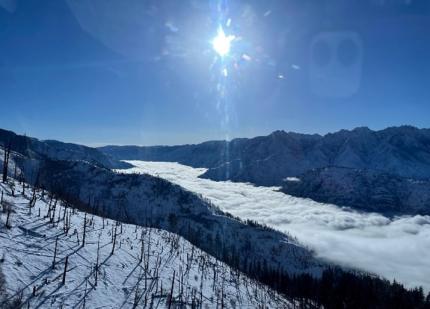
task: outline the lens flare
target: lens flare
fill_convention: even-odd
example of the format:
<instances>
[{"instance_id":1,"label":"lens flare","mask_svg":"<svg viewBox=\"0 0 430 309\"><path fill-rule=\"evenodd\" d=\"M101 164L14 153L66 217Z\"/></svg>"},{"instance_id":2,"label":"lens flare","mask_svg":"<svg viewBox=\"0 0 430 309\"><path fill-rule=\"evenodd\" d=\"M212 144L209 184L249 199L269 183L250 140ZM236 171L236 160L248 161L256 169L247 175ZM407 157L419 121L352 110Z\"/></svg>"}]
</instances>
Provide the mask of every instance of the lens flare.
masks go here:
<instances>
[{"instance_id":1,"label":"lens flare","mask_svg":"<svg viewBox=\"0 0 430 309\"><path fill-rule=\"evenodd\" d=\"M217 52L219 56L223 57L227 55L229 55L228 54L230 50L232 41L236 38L235 37L234 35L228 35L227 37L222 28L223 27L219 27L218 30L217 35L212 41L212 45L213 49Z\"/></svg>"}]
</instances>

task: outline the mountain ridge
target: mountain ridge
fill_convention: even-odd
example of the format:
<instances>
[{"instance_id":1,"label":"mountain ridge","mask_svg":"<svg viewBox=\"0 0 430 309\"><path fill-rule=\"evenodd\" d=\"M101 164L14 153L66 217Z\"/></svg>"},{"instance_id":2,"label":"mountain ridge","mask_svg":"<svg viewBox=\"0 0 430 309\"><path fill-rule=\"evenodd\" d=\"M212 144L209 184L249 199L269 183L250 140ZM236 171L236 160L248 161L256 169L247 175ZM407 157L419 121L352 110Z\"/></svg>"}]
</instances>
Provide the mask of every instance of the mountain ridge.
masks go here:
<instances>
[{"instance_id":1,"label":"mountain ridge","mask_svg":"<svg viewBox=\"0 0 430 309\"><path fill-rule=\"evenodd\" d=\"M208 168L208 172L202 176L215 180L226 180L251 182L260 185L281 185L284 178L290 176L297 176L312 168L318 168L332 165L356 168L367 168L397 174L404 177L411 177L423 179L430 178L430 129L419 129L414 126L389 127L377 132L366 127L360 127L350 130L342 130L324 135L314 134L304 134L279 130L268 135L249 138L234 139L230 141L210 141L198 144L171 146L106 146L97 148L114 158L121 160L139 160L176 162L194 167L201 167ZM270 177L260 177L264 175L245 174L241 174L248 164L255 169L264 169L266 173L269 166L256 167L256 162L271 161L280 169L279 175L270 175ZM239 165L232 165L232 161L240 161ZM386 156L391 156L389 161ZM283 162L288 160L290 164Z\"/></svg>"},{"instance_id":2,"label":"mountain ridge","mask_svg":"<svg viewBox=\"0 0 430 309\"><path fill-rule=\"evenodd\" d=\"M4 149L10 146L11 151L22 154L30 159L45 159L47 158L57 160L78 160L87 161L108 168L124 168L129 167L129 165L112 158L95 148L72 143L66 143L55 140L42 140L24 135L20 135L8 130L0 129L0 143Z\"/></svg>"},{"instance_id":3,"label":"mountain ridge","mask_svg":"<svg viewBox=\"0 0 430 309\"><path fill-rule=\"evenodd\" d=\"M430 129L420 129L412 126L404 125L375 131L365 127L360 127L350 130L342 130L324 135L312 134L304 134L279 130L273 132L269 135L252 138L236 139L229 141L211 141L194 145L142 147L134 146L107 146L98 149L114 158L128 160L161 161L176 162L198 168L204 167L208 170L199 177L219 181L249 182L256 185L284 187L283 192L302 197L315 197L313 193L303 189L305 187L315 185L307 173L316 170L334 166L364 171L360 176L363 181L363 177L370 177L365 182L372 182L374 177L385 179L387 174L396 177L430 181ZM367 207L365 197L357 187L349 194L358 195L349 199L341 190L341 183L336 191L326 188L327 192L319 192L324 198L319 201L331 201L341 206L349 206L361 209L372 209L384 213L388 210L383 207L377 208ZM421 214L428 214L428 205L425 205L427 193L419 185L408 185L408 190L420 196L412 200L403 199L402 207L395 208L405 213L415 213L418 209ZM300 184L303 188L300 190L287 188L284 180L289 177L303 178ZM395 199L397 195L391 188L382 188L389 184L378 180L378 188L390 194L390 199ZM342 177L355 177L354 173L346 173ZM329 198L329 194L336 194L336 199ZM396 183L403 183L399 178ZM359 205L354 201L362 201Z\"/></svg>"}]
</instances>

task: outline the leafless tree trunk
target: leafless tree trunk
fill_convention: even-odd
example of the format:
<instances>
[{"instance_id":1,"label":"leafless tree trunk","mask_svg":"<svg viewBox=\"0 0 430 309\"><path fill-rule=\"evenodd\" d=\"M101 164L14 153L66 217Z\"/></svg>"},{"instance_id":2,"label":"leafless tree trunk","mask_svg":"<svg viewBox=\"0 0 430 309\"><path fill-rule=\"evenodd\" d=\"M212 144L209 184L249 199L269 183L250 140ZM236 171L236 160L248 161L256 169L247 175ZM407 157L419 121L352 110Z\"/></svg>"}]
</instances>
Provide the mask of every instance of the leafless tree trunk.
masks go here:
<instances>
[{"instance_id":1,"label":"leafless tree trunk","mask_svg":"<svg viewBox=\"0 0 430 309\"><path fill-rule=\"evenodd\" d=\"M113 235L113 242L111 254L112 255L114 254L116 242L117 232L117 224L115 224L115 227Z\"/></svg>"},{"instance_id":2,"label":"leafless tree trunk","mask_svg":"<svg viewBox=\"0 0 430 309\"><path fill-rule=\"evenodd\" d=\"M86 235L87 219L87 213L85 213L84 220L84 228L83 232L82 247L86 246L85 245Z\"/></svg>"},{"instance_id":3,"label":"leafless tree trunk","mask_svg":"<svg viewBox=\"0 0 430 309\"><path fill-rule=\"evenodd\" d=\"M143 230L141 233L141 252L139 262L141 263L143 259L144 255L144 247L143 234Z\"/></svg>"},{"instance_id":4,"label":"leafless tree trunk","mask_svg":"<svg viewBox=\"0 0 430 309\"><path fill-rule=\"evenodd\" d=\"M172 302L173 298L174 285L175 277L175 269L173 273L172 283L171 287L169 300L168 305L168 309L172 308L171 307Z\"/></svg>"},{"instance_id":5,"label":"leafless tree trunk","mask_svg":"<svg viewBox=\"0 0 430 309\"><path fill-rule=\"evenodd\" d=\"M68 262L68 256L66 256L65 265L63 275L62 282L63 286L65 283L67 270Z\"/></svg>"},{"instance_id":6,"label":"leafless tree trunk","mask_svg":"<svg viewBox=\"0 0 430 309\"><path fill-rule=\"evenodd\" d=\"M11 210L10 205L7 210L7 215L6 224L6 228L10 229L11 227L10 222L10 218Z\"/></svg>"},{"instance_id":7,"label":"leafless tree trunk","mask_svg":"<svg viewBox=\"0 0 430 309\"><path fill-rule=\"evenodd\" d=\"M8 169L9 161L11 149L11 144L10 140L7 146L8 147L4 147L4 152L3 169L3 176L2 180L4 184L7 181L8 171Z\"/></svg>"}]
</instances>

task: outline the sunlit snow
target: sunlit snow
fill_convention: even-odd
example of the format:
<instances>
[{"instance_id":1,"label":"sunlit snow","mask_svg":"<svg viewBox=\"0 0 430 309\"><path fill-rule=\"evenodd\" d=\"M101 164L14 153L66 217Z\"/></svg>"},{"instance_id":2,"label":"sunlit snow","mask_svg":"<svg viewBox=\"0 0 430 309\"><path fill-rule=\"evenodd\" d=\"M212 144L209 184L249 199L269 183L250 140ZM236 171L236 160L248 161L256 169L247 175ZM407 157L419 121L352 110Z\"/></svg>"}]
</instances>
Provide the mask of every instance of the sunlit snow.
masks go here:
<instances>
[{"instance_id":1,"label":"sunlit snow","mask_svg":"<svg viewBox=\"0 0 430 309\"><path fill-rule=\"evenodd\" d=\"M235 304L240 308L271 308L290 308L289 303L281 296L275 293L267 287L237 272L208 254L195 247L181 237L166 231L127 224L119 225L114 221L72 210L70 204L64 209L64 203L55 201L47 194L43 195L39 190L33 209L29 208L29 202L32 198L32 192L29 188L25 194L12 194L12 188L16 189L20 186L18 182L11 181L7 184L0 183L0 191L3 198L2 204L14 208L10 219L11 228L2 228L0 235L2 245L0 249L1 263L1 270L5 278L5 284L0 294L9 298L22 297L23 303L22 308L167 308L169 286L173 290L172 308L179 308L181 303L191 304L194 300L197 292L201 290L202 308L215 308L221 289L227 304ZM2 224L6 221L6 213L0 212ZM82 243L84 224L86 232L85 244ZM66 258L68 264L66 275L64 271ZM172 286L172 281L176 273L177 279ZM4 303L0 299L0 307L5 308ZM68 220L64 221L61 216L67 216Z\"/></svg>"}]
</instances>

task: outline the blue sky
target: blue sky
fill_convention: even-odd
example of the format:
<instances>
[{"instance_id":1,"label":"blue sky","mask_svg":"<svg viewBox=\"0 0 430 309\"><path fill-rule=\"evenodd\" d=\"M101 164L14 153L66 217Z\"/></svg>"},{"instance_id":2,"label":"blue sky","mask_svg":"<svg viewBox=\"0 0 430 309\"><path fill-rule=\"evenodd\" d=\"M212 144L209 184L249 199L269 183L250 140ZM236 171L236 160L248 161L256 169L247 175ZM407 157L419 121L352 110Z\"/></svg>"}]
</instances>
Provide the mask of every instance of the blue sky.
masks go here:
<instances>
[{"instance_id":1,"label":"blue sky","mask_svg":"<svg viewBox=\"0 0 430 309\"><path fill-rule=\"evenodd\" d=\"M421 127L430 127L430 56L430 3L425 1L256 1L187 1L154 1L142 0L124 1L102 0L78 1L52 0L0 0L0 127L44 139L56 139L93 145L116 144L178 144L199 142L203 140L262 135L278 129L310 133L322 133L361 126L378 129L394 125L409 124ZM222 58L212 49L211 42L221 25L227 34L236 36L229 54Z\"/></svg>"}]
</instances>

